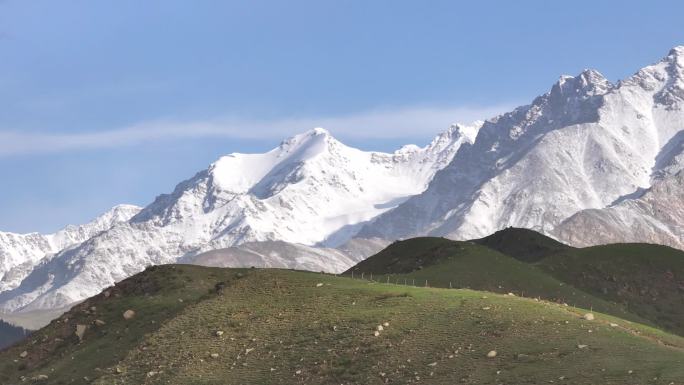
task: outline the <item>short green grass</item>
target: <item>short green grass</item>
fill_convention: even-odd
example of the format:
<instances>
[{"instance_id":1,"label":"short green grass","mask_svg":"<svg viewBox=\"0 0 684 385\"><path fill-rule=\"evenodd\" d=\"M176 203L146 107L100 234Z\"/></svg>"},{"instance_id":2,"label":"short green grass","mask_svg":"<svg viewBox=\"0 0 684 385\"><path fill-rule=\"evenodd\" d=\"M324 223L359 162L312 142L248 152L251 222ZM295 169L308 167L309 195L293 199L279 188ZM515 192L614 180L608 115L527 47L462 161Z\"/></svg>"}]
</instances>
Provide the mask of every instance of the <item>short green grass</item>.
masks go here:
<instances>
[{"instance_id":1,"label":"short green grass","mask_svg":"<svg viewBox=\"0 0 684 385\"><path fill-rule=\"evenodd\" d=\"M144 337L158 330L162 323L172 318L188 305L202 300L210 294L217 282L231 282L237 272L225 270L208 271L204 268L188 266L153 267L118 284L76 306L41 330L33 333L27 341L2 352L0 362L0 384L18 383L22 377L29 381L40 374L47 375L50 383L63 384L75 384L86 383L103 374L102 370L113 365L124 357L130 349L136 348ZM74 334L77 324L87 325L83 342ZM131 320L124 320L122 313L129 309L136 310L136 317ZM95 325L96 320L105 321L104 326ZM27 351L27 357L21 359L20 354Z\"/></svg>"},{"instance_id":2,"label":"short green grass","mask_svg":"<svg viewBox=\"0 0 684 385\"><path fill-rule=\"evenodd\" d=\"M684 336L684 252L664 246L645 244L616 244L576 249L569 249L540 261L537 266L556 278L583 289L593 295L623 306L626 310L641 317L658 326L675 333Z\"/></svg>"},{"instance_id":3,"label":"short green grass","mask_svg":"<svg viewBox=\"0 0 684 385\"><path fill-rule=\"evenodd\" d=\"M445 288L466 288L536 298L592 309L634 321L648 323L647 320L627 311L625 306L595 296L551 276L544 270L473 242L461 242L438 238L424 237L398 242L377 254L367 259L345 273L349 277L353 272L356 278L370 279L378 282L402 284L412 286L425 286ZM392 274L383 274L387 270Z\"/></svg>"},{"instance_id":4,"label":"short green grass","mask_svg":"<svg viewBox=\"0 0 684 385\"><path fill-rule=\"evenodd\" d=\"M238 270L189 266L161 266L133 278L144 289L122 286L118 296L98 296L70 312L80 322L101 318L108 323L98 328L89 328L80 344L74 335L53 349L50 342L67 322L63 318L35 334L33 339L0 353L0 384L22 383L19 377L31 378L43 373L49 376L44 383L147 384L541 384L553 383L582 384L684 384L684 339L651 328L597 313L594 322L582 319L583 310L543 301L479 291L414 287L295 271L263 269ZM137 317L127 322L120 314L128 308L136 309ZM221 292L213 290L218 282L227 283ZM390 323L375 337L377 325ZM95 315L82 312L91 306L96 306ZM485 357L490 350L498 351L495 358ZM18 358L23 350L30 352L28 358Z\"/></svg>"}]
</instances>

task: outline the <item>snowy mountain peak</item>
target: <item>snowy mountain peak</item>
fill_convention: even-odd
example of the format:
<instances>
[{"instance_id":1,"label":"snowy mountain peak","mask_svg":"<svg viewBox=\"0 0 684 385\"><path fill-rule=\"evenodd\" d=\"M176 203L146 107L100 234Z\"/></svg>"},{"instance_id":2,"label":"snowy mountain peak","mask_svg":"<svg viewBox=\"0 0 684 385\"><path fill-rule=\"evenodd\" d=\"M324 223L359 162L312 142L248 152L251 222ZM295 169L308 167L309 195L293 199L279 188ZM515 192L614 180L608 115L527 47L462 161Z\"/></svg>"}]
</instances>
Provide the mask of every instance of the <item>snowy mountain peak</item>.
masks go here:
<instances>
[{"instance_id":1,"label":"snowy mountain peak","mask_svg":"<svg viewBox=\"0 0 684 385\"><path fill-rule=\"evenodd\" d=\"M551 94L552 95L556 94L566 96L592 96L604 94L614 86L598 71L591 69L584 69L579 75L575 76L564 75L560 77L559 81L552 87Z\"/></svg>"},{"instance_id":2,"label":"snowy mountain peak","mask_svg":"<svg viewBox=\"0 0 684 385\"><path fill-rule=\"evenodd\" d=\"M441 135L462 136L466 138L469 143L474 142L478 132L484 123L485 122L481 120L477 120L468 125L460 123L456 123L451 125L448 131Z\"/></svg>"},{"instance_id":3,"label":"snowy mountain peak","mask_svg":"<svg viewBox=\"0 0 684 385\"><path fill-rule=\"evenodd\" d=\"M680 46L676 46L671 49L668 54L668 57L676 58L680 58L684 57L684 45L678 45Z\"/></svg>"},{"instance_id":4,"label":"snowy mountain peak","mask_svg":"<svg viewBox=\"0 0 684 385\"><path fill-rule=\"evenodd\" d=\"M479 127L478 122L473 126L457 125L437 137L426 147L408 146L394 153L368 152L349 147L336 140L328 131L318 128L293 136L266 153L256 154L233 153L220 158L203 171L177 185L173 192L161 195L129 221L120 222L91 236L88 240L60 252L35 268L19 288L15 279L0 296L0 310L7 311L52 308L80 300L117 281L153 264L170 263L210 250L226 248L252 242L283 241L302 245L334 247L344 244L355 235L360 227L409 198L424 191L434 174L449 163L462 144L469 143ZM322 262L327 270L342 271L350 263L330 254L330 263ZM121 205L109 213L109 217L118 217L129 208Z\"/></svg>"}]
</instances>

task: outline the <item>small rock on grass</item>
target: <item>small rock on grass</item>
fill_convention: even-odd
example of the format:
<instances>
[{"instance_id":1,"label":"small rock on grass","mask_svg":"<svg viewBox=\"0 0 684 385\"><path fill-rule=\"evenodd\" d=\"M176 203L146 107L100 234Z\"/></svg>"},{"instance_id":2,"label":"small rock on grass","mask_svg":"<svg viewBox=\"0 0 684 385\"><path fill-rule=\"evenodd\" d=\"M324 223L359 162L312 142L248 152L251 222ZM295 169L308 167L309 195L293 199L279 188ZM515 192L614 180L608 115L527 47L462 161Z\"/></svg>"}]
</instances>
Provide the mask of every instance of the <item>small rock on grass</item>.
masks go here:
<instances>
[{"instance_id":1,"label":"small rock on grass","mask_svg":"<svg viewBox=\"0 0 684 385\"><path fill-rule=\"evenodd\" d=\"M19 356L21 358L26 358L28 356L28 352L26 351L24 351L20 353Z\"/></svg>"},{"instance_id":2,"label":"small rock on grass","mask_svg":"<svg viewBox=\"0 0 684 385\"><path fill-rule=\"evenodd\" d=\"M86 330L87 326L82 324L77 324L75 328L75 332L74 333L79 339L79 341L82 341Z\"/></svg>"},{"instance_id":3,"label":"small rock on grass","mask_svg":"<svg viewBox=\"0 0 684 385\"><path fill-rule=\"evenodd\" d=\"M219 330L215 332L215 335L218 337L222 336L224 333L224 331Z\"/></svg>"},{"instance_id":4,"label":"small rock on grass","mask_svg":"<svg viewBox=\"0 0 684 385\"><path fill-rule=\"evenodd\" d=\"M488 358L495 358L497 355L498 354L497 351L493 350L492 350L490 351L486 354L487 359Z\"/></svg>"},{"instance_id":5,"label":"small rock on grass","mask_svg":"<svg viewBox=\"0 0 684 385\"><path fill-rule=\"evenodd\" d=\"M589 346L585 344L579 344L576 346L580 349L583 349Z\"/></svg>"},{"instance_id":6,"label":"small rock on grass","mask_svg":"<svg viewBox=\"0 0 684 385\"><path fill-rule=\"evenodd\" d=\"M585 314L584 314L583 318L588 321L591 321L595 319L594 315L592 314L594 313L587 313Z\"/></svg>"},{"instance_id":7,"label":"small rock on grass","mask_svg":"<svg viewBox=\"0 0 684 385\"><path fill-rule=\"evenodd\" d=\"M123 313L123 317L125 320L129 320L134 318L136 314L134 310L128 309Z\"/></svg>"},{"instance_id":8,"label":"small rock on grass","mask_svg":"<svg viewBox=\"0 0 684 385\"><path fill-rule=\"evenodd\" d=\"M318 283L317 282L316 287L322 287L323 285L323 283Z\"/></svg>"},{"instance_id":9,"label":"small rock on grass","mask_svg":"<svg viewBox=\"0 0 684 385\"><path fill-rule=\"evenodd\" d=\"M212 353L211 352L210 357L215 359L219 357L219 354L217 353Z\"/></svg>"}]
</instances>

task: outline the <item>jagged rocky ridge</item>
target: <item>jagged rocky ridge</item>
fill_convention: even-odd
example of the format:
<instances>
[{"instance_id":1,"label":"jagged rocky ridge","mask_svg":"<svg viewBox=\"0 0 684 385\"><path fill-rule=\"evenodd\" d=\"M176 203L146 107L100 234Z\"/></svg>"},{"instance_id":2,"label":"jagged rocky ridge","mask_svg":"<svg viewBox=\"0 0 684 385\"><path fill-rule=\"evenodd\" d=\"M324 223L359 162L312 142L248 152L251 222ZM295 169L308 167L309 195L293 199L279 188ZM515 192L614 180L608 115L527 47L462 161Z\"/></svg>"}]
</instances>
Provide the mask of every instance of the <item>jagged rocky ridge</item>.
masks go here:
<instances>
[{"instance_id":1,"label":"jagged rocky ridge","mask_svg":"<svg viewBox=\"0 0 684 385\"><path fill-rule=\"evenodd\" d=\"M70 225L52 234L41 234L37 233L21 234L0 232L0 292L17 287L21 282L40 261L70 247L77 245L110 228L115 224L127 221L142 209L132 205L118 205L88 223L81 225Z\"/></svg>"},{"instance_id":2,"label":"jagged rocky ridge","mask_svg":"<svg viewBox=\"0 0 684 385\"><path fill-rule=\"evenodd\" d=\"M535 99L533 103L484 122L474 143L462 147L448 166L436 174L425 192L408 200L395 209L382 215L361 230L360 235L392 239L427 234L448 236L457 239L479 238L507 226L524 227L550 234L557 233L562 240L581 245L569 224L563 225L566 230L554 232L557 226L574 214L588 209L603 209L636 196L657 181L668 177L681 169L684 89L684 47L676 47L659 63L644 68L631 77L613 85L595 70L586 70L576 77L562 77L549 92ZM628 232L625 237L632 241L658 241L638 232ZM615 238L607 237L592 242L610 241ZM613 230L622 230L618 222ZM683 217L673 219L680 224Z\"/></svg>"}]
</instances>

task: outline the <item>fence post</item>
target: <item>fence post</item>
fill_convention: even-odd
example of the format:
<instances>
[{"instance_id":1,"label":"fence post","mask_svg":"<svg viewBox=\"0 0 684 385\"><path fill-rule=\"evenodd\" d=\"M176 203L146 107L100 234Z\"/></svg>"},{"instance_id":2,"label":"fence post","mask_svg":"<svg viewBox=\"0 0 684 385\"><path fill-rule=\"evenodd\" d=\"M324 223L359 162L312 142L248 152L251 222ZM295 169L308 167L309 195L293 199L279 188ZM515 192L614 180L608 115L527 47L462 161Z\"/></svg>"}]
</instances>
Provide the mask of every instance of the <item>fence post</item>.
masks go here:
<instances>
[{"instance_id":1,"label":"fence post","mask_svg":"<svg viewBox=\"0 0 684 385\"><path fill-rule=\"evenodd\" d=\"M362 272L361 280L362 279L364 279L364 272Z\"/></svg>"}]
</instances>

